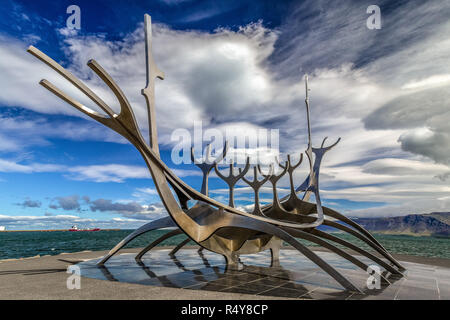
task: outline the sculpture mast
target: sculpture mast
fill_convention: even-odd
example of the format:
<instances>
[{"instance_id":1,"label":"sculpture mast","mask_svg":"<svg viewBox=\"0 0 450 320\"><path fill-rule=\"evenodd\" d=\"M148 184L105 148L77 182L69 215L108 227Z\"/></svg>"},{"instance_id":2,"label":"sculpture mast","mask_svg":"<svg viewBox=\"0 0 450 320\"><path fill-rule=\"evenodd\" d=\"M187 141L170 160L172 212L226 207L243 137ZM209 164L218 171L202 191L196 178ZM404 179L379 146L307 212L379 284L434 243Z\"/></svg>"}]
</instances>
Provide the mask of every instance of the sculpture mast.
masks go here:
<instances>
[{"instance_id":1,"label":"sculpture mast","mask_svg":"<svg viewBox=\"0 0 450 320\"><path fill-rule=\"evenodd\" d=\"M146 100L148 115L149 135L149 139L150 147L155 153L159 155L159 149L157 135L157 129L155 115L155 78L164 79L164 73L158 69L154 61L152 54L152 40L151 17L147 14L145 14L145 41L146 63L146 86L141 92L144 96Z\"/></svg>"},{"instance_id":2,"label":"sculpture mast","mask_svg":"<svg viewBox=\"0 0 450 320\"><path fill-rule=\"evenodd\" d=\"M305 152L308 158L310 167L310 174L308 183L310 184L313 183L314 176L313 169L313 162L311 132L310 116L309 99L309 90L310 90L308 86L308 76L306 73L305 78L305 92L306 90L305 98L305 102L307 115L308 137L308 146ZM303 200L308 201L311 192L306 192L304 195Z\"/></svg>"},{"instance_id":3,"label":"sculpture mast","mask_svg":"<svg viewBox=\"0 0 450 320\"><path fill-rule=\"evenodd\" d=\"M305 89L306 93L305 100L307 115L308 136L308 149L312 149L311 132L310 118L309 101L309 96L308 79L308 75L305 75Z\"/></svg>"}]
</instances>

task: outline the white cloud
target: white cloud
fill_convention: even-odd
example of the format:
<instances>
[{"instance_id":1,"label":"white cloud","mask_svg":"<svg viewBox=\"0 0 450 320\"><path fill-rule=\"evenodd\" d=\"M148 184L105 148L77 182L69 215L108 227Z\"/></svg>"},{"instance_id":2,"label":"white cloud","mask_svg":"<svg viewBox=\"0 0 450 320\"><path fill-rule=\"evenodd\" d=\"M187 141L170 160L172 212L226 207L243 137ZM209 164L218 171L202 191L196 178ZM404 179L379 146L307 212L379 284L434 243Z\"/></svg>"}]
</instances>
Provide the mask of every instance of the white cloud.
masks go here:
<instances>
[{"instance_id":1,"label":"white cloud","mask_svg":"<svg viewBox=\"0 0 450 320\"><path fill-rule=\"evenodd\" d=\"M141 192L149 195L157 195L158 193L156 189L148 188L137 188L136 190L137 192Z\"/></svg>"},{"instance_id":2,"label":"white cloud","mask_svg":"<svg viewBox=\"0 0 450 320\"><path fill-rule=\"evenodd\" d=\"M123 182L127 179L146 179L151 178L148 168L143 166L139 166L116 164L87 165L85 166L70 166L54 164L35 163L27 164L21 164L14 161L0 159L0 172L38 173L39 172L60 172L67 178L72 180L102 182L115 182L119 183ZM174 171L179 177L194 176L202 175L198 170L188 170L175 168Z\"/></svg>"},{"instance_id":3,"label":"white cloud","mask_svg":"<svg viewBox=\"0 0 450 320\"><path fill-rule=\"evenodd\" d=\"M450 85L450 74L440 74L438 75L434 75L424 79L423 80L415 81L410 82L401 87L401 89L411 89L426 88L445 85Z\"/></svg>"},{"instance_id":4,"label":"white cloud","mask_svg":"<svg viewBox=\"0 0 450 320\"><path fill-rule=\"evenodd\" d=\"M103 220L87 218L70 215L58 215L36 216L24 216L4 215L0 215L0 225L6 226L7 230L36 230L59 229L68 229L73 225L77 225L80 227L98 227L103 229L110 228L134 229L142 225L142 219L138 219L115 217L110 220ZM153 217L158 219L158 216Z\"/></svg>"},{"instance_id":5,"label":"white cloud","mask_svg":"<svg viewBox=\"0 0 450 320\"><path fill-rule=\"evenodd\" d=\"M364 172L378 174L402 175L421 175L426 177L430 177L434 175L441 174L448 170L447 166L438 164L415 160L404 159L390 158L383 158L374 160L367 163L362 167Z\"/></svg>"},{"instance_id":6,"label":"white cloud","mask_svg":"<svg viewBox=\"0 0 450 320\"><path fill-rule=\"evenodd\" d=\"M150 178L149 172L147 168L138 166L121 165L115 164L106 164L104 165L78 166L70 168L67 177L74 180L89 180L97 182L122 182L128 178Z\"/></svg>"},{"instance_id":7,"label":"white cloud","mask_svg":"<svg viewBox=\"0 0 450 320\"><path fill-rule=\"evenodd\" d=\"M448 127L450 113L446 110L450 48L449 32L450 24L444 10L449 8L438 1L423 3L414 1L396 9L384 17L383 28L375 33L365 27L366 11L350 4L326 4L319 2L300 5L277 31L268 29L260 23L251 24L234 31L219 29L212 33L196 31L178 31L162 25L153 25L155 61L167 78L156 83L157 119L160 143L166 147L172 144L170 137L172 130L178 128L192 128L194 121L203 120L204 126L220 128L232 127L239 134L253 128L280 128L280 146L283 153L298 153L306 148L306 128L304 102L304 85L300 80L299 68L310 73L312 130L314 145L319 145L323 136L330 136L329 143L340 136L342 140L324 159L321 183L326 198L386 202L388 208L412 208L408 204L413 203L424 210L447 205L445 178L449 170ZM146 110L140 91L145 81L143 30L140 26L121 41L105 41L103 36L68 35L65 39L66 65L114 108L117 104L106 87L88 70L85 63L93 57L117 80L132 104L141 127L146 126ZM26 54L24 43L3 37L0 47L0 74L4 74L0 80L0 103L7 106L21 106L43 113L61 113L80 116L77 112L37 86L40 77L46 77L87 105L93 105L62 81L55 79L53 72ZM148 178L148 172L142 167L107 164L72 168L66 175L73 179L120 182L130 178ZM33 172L50 169L41 164L23 165L16 161L0 160L0 171ZM22 137L8 141L0 130L0 142L5 141L4 150L16 150ZM302 182L305 172L306 160L295 176ZM176 174L195 174L177 169ZM49 126L40 125L45 131L52 132ZM38 143L45 143L47 136L37 135L43 138ZM322 15L314 16L314 10L319 10ZM441 165L431 163L429 159L439 161ZM72 136L80 136L74 128ZM301 19L310 17L306 24ZM286 186L285 178L279 185ZM86 138L90 129L86 126Z\"/></svg>"}]
</instances>

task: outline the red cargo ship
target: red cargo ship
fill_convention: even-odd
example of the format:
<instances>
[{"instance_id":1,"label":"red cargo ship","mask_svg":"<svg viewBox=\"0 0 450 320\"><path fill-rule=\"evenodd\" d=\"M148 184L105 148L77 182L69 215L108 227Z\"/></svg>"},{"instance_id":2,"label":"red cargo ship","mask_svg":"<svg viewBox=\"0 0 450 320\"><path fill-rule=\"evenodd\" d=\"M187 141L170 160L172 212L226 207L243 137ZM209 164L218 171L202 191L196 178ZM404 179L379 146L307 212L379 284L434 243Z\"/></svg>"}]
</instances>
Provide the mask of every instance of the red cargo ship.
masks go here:
<instances>
[{"instance_id":1,"label":"red cargo ship","mask_svg":"<svg viewBox=\"0 0 450 320\"><path fill-rule=\"evenodd\" d=\"M100 228L90 228L80 229L75 225L71 227L68 231L74 232L77 231L100 231Z\"/></svg>"}]
</instances>

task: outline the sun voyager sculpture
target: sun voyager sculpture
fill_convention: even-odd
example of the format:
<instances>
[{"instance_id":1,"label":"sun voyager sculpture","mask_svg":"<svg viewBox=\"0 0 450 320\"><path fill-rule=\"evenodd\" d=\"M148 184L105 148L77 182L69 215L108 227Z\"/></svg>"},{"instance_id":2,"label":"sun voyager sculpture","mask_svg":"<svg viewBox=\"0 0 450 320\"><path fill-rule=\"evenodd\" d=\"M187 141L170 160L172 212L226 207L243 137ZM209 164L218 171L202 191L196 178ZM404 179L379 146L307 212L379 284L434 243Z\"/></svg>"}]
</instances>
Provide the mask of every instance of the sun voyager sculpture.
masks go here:
<instances>
[{"instance_id":1,"label":"sun voyager sculpture","mask_svg":"<svg viewBox=\"0 0 450 320\"><path fill-rule=\"evenodd\" d=\"M164 73L158 69L152 55L151 17L145 14L146 87L141 92L147 102L150 142L147 143L142 135L130 104L122 91L105 70L94 60L90 60L87 64L111 90L120 104L120 114L115 113L107 104L76 77L38 49L30 45L27 51L53 69L92 100L105 114L98 113L75 100L47 80L41 80L40 84L51 92L83 113L118 133L135 146L145 160L168 216L148 223L137 229L121 241L106 255L97 264L101 266L129 242L142 234L158 229L171 227L175 228L150 244L135 256L138 262L145 253L167 238L184 233L188 238L173 249L170 254L174 255L180 248L192 240L202 248L225 256L228 268L239 268L239 255L256 253L270 249L273 265L277 265L279 257L279 251L284 241L300 252L333 278L347 290L362 292L353 283L315 253L296 239L304 239L327 249L367 272L369 266L355 256L340 248L336 244L351 250L384 268L381 279L388 284L388 276L392 274L400 276L405 269L368 231L347 217L329 208L322 206L319 193L319 172L321 161L326 152L335 146L340 140L328 146L324 146L326 137L319 148L312 147L309 114L308 84L306 76L306 105L308 128L308 146L305 152L309 162L310 173L299 186L295 187L294 171L302 162L303 154L297 163L293 163L289 155L286 162L276 164L280 169L276 175L272 166L267 174L263 174L259 165L253 166L253 180L245 177L250 169L248 158L244 168L240 168L238 174L234 174L234 165L230 163L230 174L225 175L219 171L218 164L225 157L227 150L227 143L222 154L213 161L198 162L194 157L192 149L192 161L203 171L203 184L200 192L185 184L161 159L159 151L155 110L155 78L164 79ZM229 186L229 204L226 205L208 197L208 175L213 169ZM235 208L233 191L236 184L241 179L254 190L254 210L248 212ZM317 228L321 224L347 233L362 241L371 248L371 253L349 242ZM259 191L262 185L268 181L273 187L273 200L271 204L260 206ZM286 173L289 177L290 185L290 195L279 199L276 184ZM208 159L211 153L209 147L206 151ZM309 201L314 194L315 203Z\"/></svg>"}]
</instances>

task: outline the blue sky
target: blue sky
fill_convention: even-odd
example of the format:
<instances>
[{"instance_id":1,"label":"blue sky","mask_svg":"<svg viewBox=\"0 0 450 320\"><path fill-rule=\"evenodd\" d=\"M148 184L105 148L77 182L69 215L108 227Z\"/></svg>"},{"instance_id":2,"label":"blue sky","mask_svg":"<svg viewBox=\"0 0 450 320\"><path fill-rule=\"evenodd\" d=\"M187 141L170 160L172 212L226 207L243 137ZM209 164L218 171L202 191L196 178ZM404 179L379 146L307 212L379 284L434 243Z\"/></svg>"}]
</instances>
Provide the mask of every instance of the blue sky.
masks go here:
<instances>
[{"instance_id":1,"label":"blue sky","mask_svg":"<svg viewBox=\"0 0 450 320\"><path fill-rule=\"evenodd\" d=\"M175 165L171 161L171 151L175 144L170 138L174 130L182 128L192 132L194 121L201 121L205 127L224 131L230 127L238 136L259 129L279 129L281 156L303 152L306 146L303 74L309 73L313 142L317 146L326 135L331 141L342 136L340 144L326 155L321 175L321 190L324 204L351 216L388 216L450 210L450 90L449 4L441 1L379 1L375 3L367 1L196 1L192 0L130 1L13 1L4 0L0 15L0 223L10 229L68 228L72 225L133 228L165 214L144 163L135 149L115 133L88 119L37 84L41 78L48 78L85 103L86 99L73 90L52 71L25 51L32 44L66 67L114 106L114 101L105 87L89 71L85 63L93 57L117 80L132 104L141 127L146 134L145 104L139 90L145 86L143 19L145 13L152 15L155 61L166 77L156 85L157 120L162 159L189 184L199 189L201 184L200 170L190 164ZM376 3L381 8L382 26L381 30L368 30L366 7ZM67 6L77 4L81 10L81 29L76 31L66 29ZM227 187L213 175L210 180L211 196L227 203ZM253 196L242 182L236 195L240 206L250 205ZM301 182L307 171L305 161L296 174L297 181ZM280 193L284 193L289 183L285 179L280 182ZM262 198L269 199L271 193L263 193Z\"/></svg>"}]
</instances>

